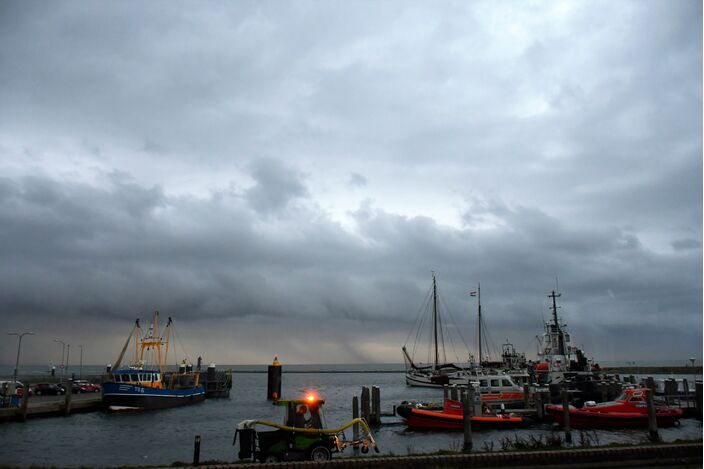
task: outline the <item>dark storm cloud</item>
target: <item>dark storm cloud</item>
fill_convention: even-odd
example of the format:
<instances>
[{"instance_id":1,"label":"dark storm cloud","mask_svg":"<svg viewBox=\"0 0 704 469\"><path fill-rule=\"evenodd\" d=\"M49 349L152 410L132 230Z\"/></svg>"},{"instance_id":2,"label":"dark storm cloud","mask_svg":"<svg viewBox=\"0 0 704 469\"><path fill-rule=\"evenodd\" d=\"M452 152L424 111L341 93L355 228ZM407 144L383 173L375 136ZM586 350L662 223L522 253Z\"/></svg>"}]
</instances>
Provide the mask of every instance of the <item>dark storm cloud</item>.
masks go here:
<instances>
[{"instance_id":1,"label":"dark storm cloud","mask_svg":"<svg viewBox=\"0 0 704 469\"><path fill-rule=\"evenodd\" d=\"M294 169L275 160L269 159L258 159L253 163L252 174L256 184L245 192L245 197L254 209L261 213L266 214L284 209L292 199L303 197L307 195L306 189L301 180L302 176Z\"/></svg>"},{"instance_id":2,"label":"dark storm cloud","mask_svg":"<svg viewBox=\"0 0 704 469\"><path fill-rule=\"evenodd\" d=\"M237 196L199 200L166 197L158 188L144 188L129 182L127 176L108 175L104 188L33 178L0 183L0 240L5 249L0 300L3 316L29 315L48 323L74 318L124 318L124 323L157 307L184 322L217 321L235 317L280 317L278 321L341 320L359 324L374 322L403 329L402 337L411 325L428 284L430 268L437 271L444 300L465 330L472 330L471 307L467 294L477 281L483 282L488 319L498 337L513 336L525 347L525 329L539 333L541 316L548 315L546 297L556 275L568 286L564 306L571 325L590 331L594 325L626 326L634 321L643 326L657 327L666 316L674 335L701 321L701 290L690 278L700 276L701 259L673 254L660 255L644 250L635 237L616 229L573 230L541 211L493 203L469 212L467 218L491 215L500 221L501 227L486 231L445 227L427 218L410 218L387 213L366 205L354 215L362 240L353 238L321 213L301 208L294 220L279 218L255 222L257 212ZM639 349L638 339L621 338L623 348ZM337 339L345 342L352 337L342 331Z\"/></svg>"},{"instance_id":3,"label":"dark storm cloud","mask_svg":"<svg viewBox=\"0 0 704 469\"><path fill-rule=\"evenodd\" d=\"M60 329L68 336L114 337L100 330L102 319L118 328L156 308L189 324L203 344L214 334L249 345L251 361L262 355L263 343L280 343L302 360L316 360L307 349L316 338L330 360L394 360L436 270L444 300L464 331L473 332L473 305L466 293L481 281L487 320L497 342L508 338L528 352L548 313L547 294L559 278L564 316L585 347L620 357L649 352L648 343L662 329L670 356L689 356L701 347L702 307L702 13L700 1L626 3L447 3L440 10L420 3L389 4L240 2L235 5L121 2L112 4L3 2L0 7L0 317L7 327L25 328L38 319L47 330ZM325 341L308 330L324 327Z\"/></svg>"}]
</instances>

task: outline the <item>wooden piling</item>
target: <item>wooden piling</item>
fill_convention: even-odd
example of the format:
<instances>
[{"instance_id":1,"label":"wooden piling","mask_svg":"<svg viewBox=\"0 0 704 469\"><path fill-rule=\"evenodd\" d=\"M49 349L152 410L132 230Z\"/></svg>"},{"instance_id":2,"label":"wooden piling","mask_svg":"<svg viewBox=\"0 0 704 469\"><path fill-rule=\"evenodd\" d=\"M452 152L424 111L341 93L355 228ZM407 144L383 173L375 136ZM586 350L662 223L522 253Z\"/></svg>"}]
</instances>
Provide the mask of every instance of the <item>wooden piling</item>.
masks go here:
<instances>
[{"instance_id":1,"label":"wooden piling","mask_svg":"<svg viewBox=\"0 0 704 469\"><path fill-rule=\"evenodd\" d=\"M601 402L607 402L608 400L608 383L604 382L605 381L600 381L598 384L598 388L600 392L601 398Z\"/></svg>"},{"instance_id":2,"label":"wooden piling","mask_svg":"<svg viewBox=\"0 0 704 469\"><path fill-rule=\"evenodd\" d=\"M358 396L353 396L352 403L352 415L353 419L359 418L359 400ZM360 428L358 423L353 424L353 440L355 441L359 439ZM353 449L354 456L359 454L359 447L355 445Z\"/></svg>"},{"instance_id":3,"label":"wooden piling","mask_svg":"<svg viewBox=\"0 0 704 469\"><path fill-rule=\"evenodd\" d=\"M379 425L381 422L381 415L380 392L380 388L377 386L372 386L371 393L371 405L372 419L370 423L374 425Z\"/></svg>"},{"instance_id":4,"label":"wooden piling","mask_svg":"<svg viewBox=\"0 0 704 469\"><path fill-rule=\"evenodd\" d=\"M194 466L198 466L199 464L200 450L200 444L201 440L200 435L196 435L194 441L193 465Z\"/></svg>"},{"instance_id":5,"label":"wooden piling","mask_svg":"<svg viewBox=\"0 0 704 469\"><path fill-rule=\"evenodd\" d=\"M702 420L702 403L703 383L700 381L695 381L695 404L697 411L697 418Z\"/></svg>"},{"instance_id":6,"label":"wooden piling","mask_svg":"<svg viewBox=\"0 0 704 469\"><path fill-rule=\"evenodd\" d=\"M17 416L20 421L24 421L26 418L28 405L29 395L29 391L32 387L28 381L25 381L25 387L21 402L19 411Z\"/></svg>"},{"instance_id":7,"label":"wooden piling","mask_svg":"<svg viewBox=\"0 0 704 469\"><path fill-rule=\"evenodd\" d=\"M562 407L563 413L563 427L565 435L565 443L571 443L572 441L570 422L569 403L568 392L565 388L561 392Z\"/></svg>"},{"instance_id":8,"label":"wooden piling","mask_svg":"<svg viewBox=\"0 0 704 469\"><path fill-rule=\"evenodd\" d=\"M66 383L65 393L65 397L64 414L69 415L71 411L71 407L72 389L73 380L69 379Z\"/></svg>"},{"instance_id":9,"label":"wooden piling","mask_svg":"<svg viewBox=\"0 0 704 469\"><path fill-rule=\"evenodd\" d=\"M654 405L654 388L649 388L646 393L646 398L648 414L648 418L649 438L652 442L656 442L660 440L658 431L655 406Z\"/></svg>"},{"instance_id":10,"label":"wooden piling","mask_svg":"<svg viewBox=\"0 0 704 469\"><path fill-rule=\"evenodd\" d=\"M472 442L472 436L471 419L474 408L474 390L471 384L467 387L467 391L463 397L463 416L464 436L463 451L467 452L472 450L473 443Z\"/></svg>"},{"instance_id":11,"label":"wooden piling","mask_svg":"<svg viewBox=\"0 0 704 469\"><path fill-rule=\"evenodd\" d=\"M682 383L683 387L683 393L685 397L687 404L688 409L690 406L691 397L689 391L689 384L687 379L683 379Z\"/></svg>"},{"instance_id":12,"label":"wooden piling","mask_svg":"<svg viewBox=\"0 0 704 469\"><path fill-rule=\"evenodd\" d=\"M369 424L370 412L370 392L368 387L363 386L361 392L360 401L361 399L361 417L365 419Z\"/></svg>"},{"instance_id":13,"label":"wooden piling","mask_svg":"<svg viewBox=\"0 0 704 469\"><path fill-rule=\"evenodd\" d=\"M537 415L537 417L539 421L543 421L544 419L544 412L543 393L541 392L537 392L535 396L535 407Z\"/></svg>"}]
</instances>

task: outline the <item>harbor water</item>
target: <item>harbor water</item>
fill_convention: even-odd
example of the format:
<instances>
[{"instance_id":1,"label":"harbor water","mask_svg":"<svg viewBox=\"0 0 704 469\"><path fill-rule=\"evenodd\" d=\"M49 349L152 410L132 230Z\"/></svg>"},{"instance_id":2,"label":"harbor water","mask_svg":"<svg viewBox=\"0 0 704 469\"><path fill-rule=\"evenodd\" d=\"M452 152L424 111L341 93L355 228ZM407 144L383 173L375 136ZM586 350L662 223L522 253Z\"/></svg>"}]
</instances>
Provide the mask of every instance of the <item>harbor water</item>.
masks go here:
<instances>
[{"instance_id":1,"label":"harbor water","mask_svg":"<svg viewBox=\"0 0 704 469\"><path fill-rule=\"evenodd\" d=\"M237 448L232 446L235 425L242 420L258 418L282 422L282 409L266 400L267 374L252 372L266 367L235 367L232 392L229 399L210 399L192 406L133 414L112 414L97 412L0 424L0 464L60 466L85 466L168 465L177 461L188 462L192 460L194 436L201 435L201 460L237 461ZM283 378L283 398L296 398L312 391L327 402L324 407L327 426L337 426L352 419L351 404L354 395L359 395L362 386L380 386L382 412L391 412L392 406L404 400L442 401L442 389L406 387L403 374L396 365L368 365L359 367L343 366L327 366L327 372L309 371L321 366L286 366ZM383 417L384 425L373 431L382 453L386 455L415 454L442 450L456 451L462 448L462 432L409 432L398 417ZM547 437L555 432L549 424L542 424L528 429L474 432L474 449L499 451L507 438ZM590 431L583 435L573 430L573 441L576 446L585 439L594 445L605 445L611 443L639 443L647 440L647 430ZM702 423L694 419L683 419L680 427L661 429L659 434L666 441L702 439ZM343 456L352 456L349 448Z\"/></svg>"}]
</instances>

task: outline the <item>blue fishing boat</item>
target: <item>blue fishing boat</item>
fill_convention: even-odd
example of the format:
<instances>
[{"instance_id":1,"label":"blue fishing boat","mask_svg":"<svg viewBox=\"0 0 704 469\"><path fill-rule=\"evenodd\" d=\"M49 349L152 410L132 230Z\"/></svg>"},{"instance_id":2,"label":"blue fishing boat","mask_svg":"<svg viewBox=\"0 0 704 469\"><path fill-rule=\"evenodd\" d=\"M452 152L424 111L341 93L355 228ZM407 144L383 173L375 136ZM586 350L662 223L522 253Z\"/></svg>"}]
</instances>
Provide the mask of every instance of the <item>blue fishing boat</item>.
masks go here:
<instances>
[{"instance_id":1,"label":"blue fishing boat","mask_svg":"<svg viewBox=\"0 0 704 469\"><path fill-rule=\"evenodd\" d=\"M188 365L184 362L179 367L178 372L168 372L166 365L168 356L172 322L170 317L162 335L159 335L158 322L159 314L157 310L145 336L137 319L118 359L108 374L108 378L102 385L102 402L107 409L113 411L133 411L166 408L180 406L202 401L205 397L205 388L200 383L200 373L192 372L192 365ZM135 357L132 364L120 369L122 360L133 337L135 342Z\"/></svg>"}]
</instances>

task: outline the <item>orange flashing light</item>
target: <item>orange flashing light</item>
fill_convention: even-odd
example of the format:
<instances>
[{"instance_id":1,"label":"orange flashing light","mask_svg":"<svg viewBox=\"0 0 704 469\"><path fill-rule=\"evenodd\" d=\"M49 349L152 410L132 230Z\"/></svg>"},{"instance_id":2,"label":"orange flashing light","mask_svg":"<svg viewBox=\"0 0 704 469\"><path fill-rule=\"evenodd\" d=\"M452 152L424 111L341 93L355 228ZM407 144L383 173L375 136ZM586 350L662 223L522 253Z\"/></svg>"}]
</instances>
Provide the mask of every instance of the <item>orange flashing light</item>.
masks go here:
<instances>
[{"instance_id":1,"label":"orange flashing light","mask_svg":"<svg viewBox=\"0 0 704 469\"><path fill-rule=\"evenodd\" d=\"M313 403L316 399L315 395L311 394L310 394L306 396L305 400L312 403L312 401Z\"/></svg>"}]
</instances>

